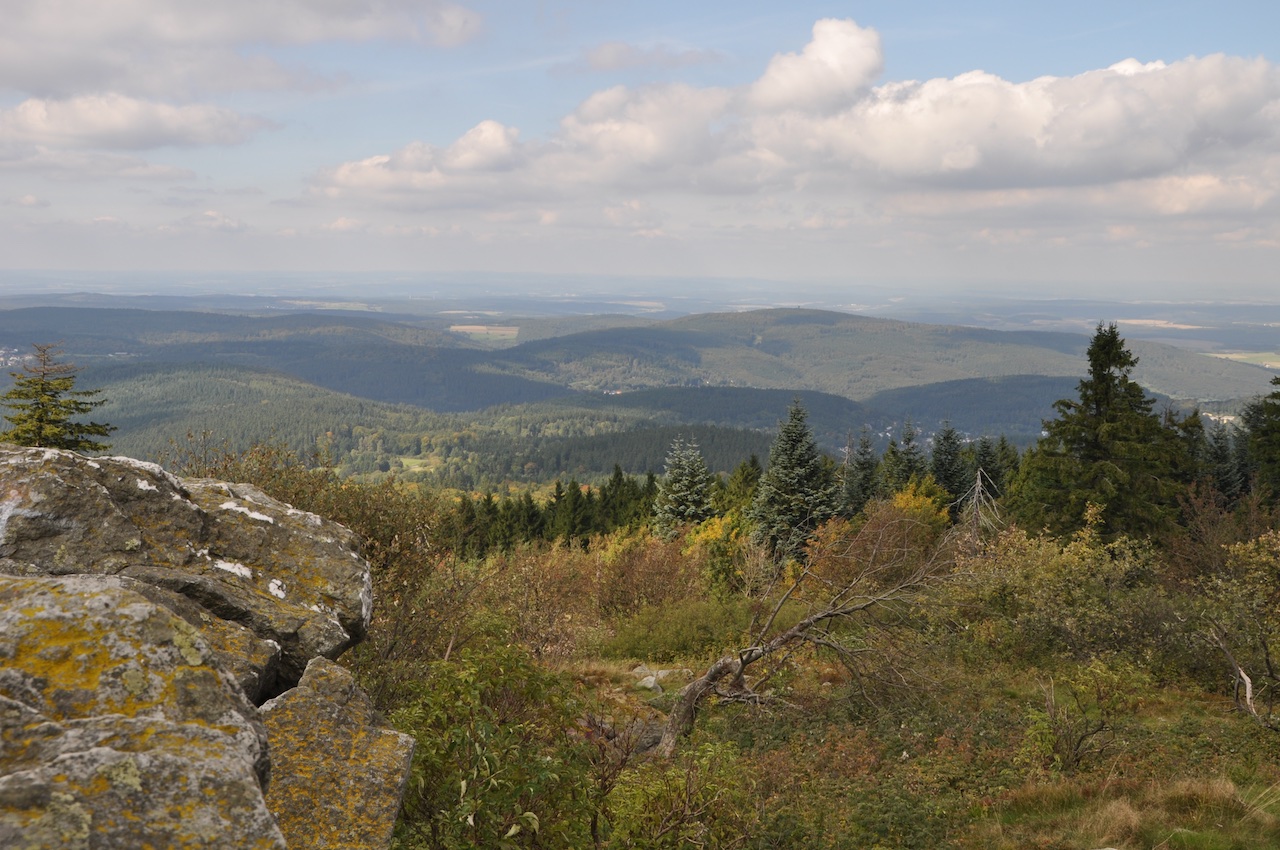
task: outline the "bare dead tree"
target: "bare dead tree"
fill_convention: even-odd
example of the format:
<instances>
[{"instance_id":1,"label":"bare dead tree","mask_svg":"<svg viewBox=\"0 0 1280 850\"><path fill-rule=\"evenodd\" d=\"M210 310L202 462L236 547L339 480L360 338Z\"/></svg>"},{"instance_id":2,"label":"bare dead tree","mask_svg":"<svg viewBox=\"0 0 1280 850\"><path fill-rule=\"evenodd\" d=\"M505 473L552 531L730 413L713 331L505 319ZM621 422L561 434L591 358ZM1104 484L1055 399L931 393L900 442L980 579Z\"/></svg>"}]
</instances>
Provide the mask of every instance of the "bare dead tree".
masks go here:
<instances>
[{"instance_id":1,"label":"bare dead tree","mask_svg":"<svg viewBox=\"0 0 1280 850\"><path fill-rule=\"evenodd\" d=\"M1237 708L1244 711L1263 727L1275 731L1280 731L1280 720L1273 711L1275 685L1280 684L1280 674L1273 660L1268 642L1262 640L1262 672L1254 671L1262 678L1267 696L1265 705L1258 706L1258 686L1232 650L1229 631L1213 617L1205 616L1210 637L1221 651L1232 670L1233 698Z\"/></svg>"},{"instance_id":2,"label":"bare dead tree","mask_svg":"<svg viewBox=\"0 0 1280 850\"><path fill-rule=\"evenodd\" d=\"M976 471L974 484L954 504L959 508L962 518L962 523L968 530L968 546L977 546L984 536L998 531L1004 527L997 500L995 483L980 466Z\"/></svg>"},{"instance_id":3,"label":"bare dead tree","mask_svg":"<svg viewBox=\"0 0 1280 850\"><path fill-rule=\"evenodd\" d=\"M948 532L921 551L919 536L928 524L919 518L899 513L894 516L871 517L844 545L838 558L845 570L821 570L832 559L811 559L795 566L798 571L786 590L778 596L748 646L721 656L681 690L666 720L658 750L666 758L674 753L678 740L692 731L698 706L708 696L741 701L759 701L758 683L747 682L748 669L759 661L802 644L826 647L844 655L854 655L866 649L848 644L827 627L837 623L910 608L930 589L951 575L954 534ZM787 629L777 626L780 616L789 604L803 604L808 601L807 613Z\"/></svg>"}]
</instances>

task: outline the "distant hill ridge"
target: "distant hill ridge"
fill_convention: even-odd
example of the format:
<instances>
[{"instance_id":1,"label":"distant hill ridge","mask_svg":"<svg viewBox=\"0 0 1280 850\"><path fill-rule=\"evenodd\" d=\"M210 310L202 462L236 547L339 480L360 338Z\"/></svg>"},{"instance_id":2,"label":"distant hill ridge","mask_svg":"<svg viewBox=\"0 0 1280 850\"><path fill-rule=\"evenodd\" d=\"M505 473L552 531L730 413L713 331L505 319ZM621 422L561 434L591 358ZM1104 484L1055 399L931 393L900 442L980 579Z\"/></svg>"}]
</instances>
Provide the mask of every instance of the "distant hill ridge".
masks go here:
<instances>
[{"instance_id":1,"label":"distant hill ridge","mask_svg":"<svg viewBox=\"0 0 1280 850\"><path fill-rule=\"evenodd\" d=\"M946 420L968 435L1007 435L1023 443L1033 440L1056 399L1070 396L1085 370L1086 334L994 330L899 321L831 311L785 308L694 315L646 323L618 316L620 325L536 339L494 351L446 329L457 319L297 312L263 316L192 311L42 307L0 311L0 346L24 351L33 342L60 341L70 359L86 367L85 384L104 388L118 449L152 456L167 439L204 428L233 435L237 442L276 436L307 446L331 433L346 434L347 448L383 457L422 443L421 435L453 431L487 434L484 452L507 440L521 440L542 458L565 455L548 442L578 439L615 440L623 432L691 424L761 433L775 427L791 398L802 393L820 440L832 451L865 425L882 434L909 418L928 434ZM1141 358L1134 377L1152 393L1182 403L1231 403L1268 392L1268 370L1136 339L1128 345Z\"/></svg>"},{"instance_id":2,"label":"distant hill ridge","mask_svg":"<svg viewBox=\"0 0 1280 850\"><path fill-rule=\"evenodd\" d=\"M629 390L667 386L740 386L764 388L803 388L864 400L884 391L973 378L1005 378L1017 375L1082 377L1087 335L1045 331L1005 331L907 322L820 310L777 308L739 313L699 314L632 328L590 331L522 344L492 354L492 367L527 378L590 391ZM1229 362L1158 343L1136 341L1130 346L1141 359L1134 378L1151 390L1174 399L1190 402L1245 398L1265 391L1270 374L1253 366Z\"/></svg>"}]
</instances>

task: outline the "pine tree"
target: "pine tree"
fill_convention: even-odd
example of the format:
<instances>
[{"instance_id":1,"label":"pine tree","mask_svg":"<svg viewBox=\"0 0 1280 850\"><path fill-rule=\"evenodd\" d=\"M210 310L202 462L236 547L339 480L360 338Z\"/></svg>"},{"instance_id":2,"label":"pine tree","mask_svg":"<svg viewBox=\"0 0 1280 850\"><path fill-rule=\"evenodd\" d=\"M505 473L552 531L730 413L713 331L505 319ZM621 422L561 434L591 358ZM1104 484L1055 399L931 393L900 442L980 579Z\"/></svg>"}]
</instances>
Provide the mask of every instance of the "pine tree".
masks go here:
<instances>
[{"instance_id":1,"label":"pine tree","mask_svg":"<svg viewBox=\"0 0 1280 850\"><path fill-rule=\"evenodd\" d=\"M875 452L869 427L865 426L861 429L856 446L851 445L846 447L842 472L841 514L852 517L862 510L871 500L880 494L879 466L880 462Z\"/></svg>"},{"instance_id":2,"label":"pine tree","mask_svg":"<svg viewBox=\"0 0 1280 850\"><path fill-rule=\"evenodd\" d=\"M724 515L736 510L743 511L751 504L760 479L764 471L757 455L753 453L736 467L726 480L718 479L713 486L712 497L713 510L719 514Z\"/></svg>"},{"instance_id":3,"label":"pine tree","mask_svg":"<svg viewBox=\"0 0 1280 850\"><path fill-rule=\"evenodd\" d=\"M677 437L672 444L665 463L665 474L659 483L657 496L654 501L654 519L656 530L665 537L672 537L684 526L701 522L712 515L711 496L711 478L697 443L684 441L683 437Z\"/></svg>"},{"instance_id":4,"label":"pine tree","mask_svg":"<svg viewBox=\"0 0 1280 850\"><path fill-rule=\"evenodd\" d=\"M1088 506L1093 504L1099 512L1099 532L1107 538L1122 534L1147 534L1161 529L1174 513L1178 478L1188 467L1184 434L1187 423L1171 416L1163 419L1152 410L1154 402L1129 376L1138 361L1127 349L1114 323L1104 326L1100 322L1088 348L1089 374L1078 383L1078 400L1064 399L1054 403L1059 417L1044 423L1046 434L1023 460L1010 489L1009 506L1018 520L1032 529L1045 528L1059 535L1071 534L1085 526Z\"/></svg>"},{"instance_id":5,"label":"pine tree","mask_svg":"<svg viewBox=\"0 0 1280 850\"><path fill-rule=\"evenodd\" d=\"M825 461L807 424L807 413L797 400L790 408L788 420L783 424L771 449L768 466L759 483L747 517L754 525L752 540L766 546L778 562L801 557L808 539L817 528L835 515L838 498L838 487L832 466Z\"/></svg>"},{"instance_id":6,"label":"pine tree","mask_svg":"<svg viewBox=\"0 0 1280 850\"><path fill-rule=\"evenodd\" d=\"M640 524L649 513L649 505L642 501L643 491L640 483L633 478L624 474L620 465L615 464L610 478L599 490L599 519L601 532L609 532L621 527Z\"/></svg>"},{"instance_id":7,"label":"pine tree","mask_svg":"<svg viewBox=\"0 0 1280 850\"><path fill-rule=\"evenodd\" d=\"M1254 468L1255 485L1266 500L1273 501L1280 497L1280 375L1270 381L1277 389L1266 396L1254 400L1244 409L1242 418L1248 431L1248 449Z\"/></svg>"},{"instance_id":8,"label":"pine tree","mask_svg":"<svg viewBox=\"0 0 1280 850\"><path fill-rule=\"evenodd\" d=\"M1240 450L1240 444L1245 439L1237 427L1219 422L1208 431L1207 463L1209 479L1218 493L1222 496L1228 506L1233 506L1248 491L1249 475L1245 456Z\"/></svg>"},{"instance_id":9,"label":"pine tree","mask_svg":"<svg viewBox=\"0 0 1280 850\"><path fill-rule=\"evenodd\" d=\"M583 488L576 479L571 478L566 486L560 479L556 480L551 502L548 506L549 519L547 524L549 537L560 541L566 545L577 544L584 550L588 547L590 535L595 522L596 500L590 491L584 493Z\"/></svg>"},{"instance_id":10,"label":"pine tree","mask_svg":"<svg viewBox=\"0 0 1280 850\"><path fill-rule=\"evenodd\" d=\"M891 439L880 463L880 476L886 491L892 493L902 491L913 478L921 478L928 470L928 465L918 442L919 432L909 419L903 423L899 439Z\"/></svg>"},{"instance_id":11,"label":"pine tree","mask_svg":"<svg viewBox=\"0 0 1280 850\"><path fill-rule=\"evenodd\" d=\"M104 404L106 400L94 399L100 390L74 390L78 368L71 364L59 362L58 358L63 352L54 344L34 344L35 362L24 365L23 371L10 373L14 380L12 388L0 398L12 412L4 417L13 427L0 434L0 440L19 445L80 451L104 451L111 446L92 438L108 436L115 426L95 422L83 423L72 420Z\"/></svg>"},{"instance_id":12,"label":"pine tree","mask_svg":"<svg viewBox=\"0 0 1280 850\"><path fill-rule=\"evenodd\" d=\"M996 446L990 437L984 436L977 442L974 452L974 468L984 473L988 480L995 489L997 498L1003 487L1004 471Z\"/></svg>"},{"instance_id":13,"label":"pine tree","mask_svg":"<svg viewBox=\"0 0 1280 850\"><path fill-rule=\"evenodd\" d=\"M962 452L963 446L959 433L946 421L942 428L935 436L930 461L930 470L934 478L950 496L953 501L965 494L973 484L973 471L969 469Z\"/></svg>"}]
</instances>

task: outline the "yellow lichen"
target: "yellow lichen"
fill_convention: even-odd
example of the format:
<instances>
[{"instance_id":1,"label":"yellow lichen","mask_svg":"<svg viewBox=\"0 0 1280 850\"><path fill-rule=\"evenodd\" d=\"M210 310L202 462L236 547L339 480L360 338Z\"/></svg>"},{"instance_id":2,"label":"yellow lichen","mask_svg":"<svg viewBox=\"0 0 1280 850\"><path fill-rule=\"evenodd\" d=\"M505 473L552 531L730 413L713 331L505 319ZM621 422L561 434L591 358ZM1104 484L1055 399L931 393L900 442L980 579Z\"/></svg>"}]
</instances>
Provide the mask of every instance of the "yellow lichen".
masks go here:
<instances>
[{"instance_id":1,"label":"yellow lichen","mask_svg":"<svg viewBox=\"0 0 1280 850\"><path fill-rule=\"evenodd\" d=\"M45 821L62 840L67 847L78 846L87 846L93 816L72 795L61 792L53 792L48 807L40 820Z\"/></svg>"},{"instance_id":2,"label":"yellow lichen","mask_svg":"<svg viewBox=\"0 0 1280 850\"><path fill-rule=\"evenodd\" d=\"M99 771L112 786L119 788L123 787L135 791L141 790L141 776L138 766L132 757L128 756L123 760L103 768Z\"/></svg>"},{"instance_id":3,"label":"yellow lichen","mask_svg":"<svg viewBox=\"0 0 1280 850\"><path fill-rule=\"evenodd\" d=\"M187 664L193 666L202 665L205 661L204 654L198 644L199 636L197 631L189 624L184 621L175 618L173 643Z\"/></svg>"},{"instance_id":4,"label":"yellow lichen","mask_svg":"<svg viewBox=\"0 0 1280 850\"><path fill-rule=\"evenodd\" d=\"M140 698L147 693L149 684L148 677L141 671L136 668L130 668L120 675L121 681L127 691L135 697Z\"/></svg>"}]
</instances>

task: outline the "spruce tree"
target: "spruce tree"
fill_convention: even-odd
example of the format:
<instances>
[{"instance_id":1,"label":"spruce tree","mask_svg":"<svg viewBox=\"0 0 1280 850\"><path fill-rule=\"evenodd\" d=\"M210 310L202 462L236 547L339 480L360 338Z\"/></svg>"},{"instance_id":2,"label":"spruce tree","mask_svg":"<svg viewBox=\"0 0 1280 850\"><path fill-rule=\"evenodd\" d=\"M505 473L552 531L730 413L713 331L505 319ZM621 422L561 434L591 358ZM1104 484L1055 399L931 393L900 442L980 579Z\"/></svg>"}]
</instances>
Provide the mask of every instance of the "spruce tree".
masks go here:
<instances>
[{"instance_id":1,"label":"spruce tree","mask_svg":"<svg viewBox=\"0 0 1280 850\"><path fill-rule=\"evenodd\" d=\"M984 436L977 442L974 453L974 467L985 474L987 478L998 491L1002 489L1004 481L1004 470L995 444L990 437Z\"/></svg>"},{"instance_id":2,"label":"spruce tree","mask_svg":"<svg viewBox=\"0 0 1280 850\"><path fill-rule=\"evenodd\" d=\"M1248 448L1254 471L1255 486L1267 501L1273 502L1280 498L1280 376L1271 378L1271 384L1278 388L1266 396L1256 399L1244 408L1242 418L1248 431Z\"/></svg>"},{"instance_id":3,"label":"spruce tree","mask_svg":"<svg viewBox=\"0 0 1280 850\"><path fill-rule=\"evenodd\" d=\"M819 526L835 515L838 501L838 487L832 466L823 457L809 428L805 409L796 401L791 406L788 419L781 427L770 452L768 466L757 487L755 496L746 516L754 525L752 541L765 545L777 561L800 558L811 535Z\"/></svg>"},{"instance_id":4,"label":"spruce tree","mask_svg":"<svg viewBox=\"0 0 1280 850\"><path fill-rule=\"evenodd\" d=\"M639 524L648 516L650 504L643 501L643 491L640 483L630 476L625 475L620 465L615 463L611 477L600 489L599 496L600 531L609 532L621 527Z\"/></svg>"},{"instance_id":5,"label":"spruce tree","mask_svg":"<svg viewBox=\"0 0 1280 850\"><path fill-rule=\"evenodd\" d=\"M942 429L935 436L930 461L930 470L934 478L943 489L947 491L953 501L966 493L973 484L974 472L968 467L963 454L963 443L958 433L949 422L944 422Z\"/></svg>"},{"instance_id":6,"label":"spruce tree","mask_svg":"<svg viewBox=\"0 0 1280 850\"><path fill-rule=\"evenodd\" d=\"M858 513L874 498L880 494L881 486L879 475L879 467L880 461L875 452L869 427L865 426L861 429L856 446L851 445L847 447L842 470L841 505L840 512L846 516L853 517Z\"/></svg>"},{"instance_id":7,"label":"spruce tree","mask_svg":"<svg viewBox=\"0 0 1280 850\"><path fill-rule=\"evenodd\" d=\"M582 486L572 477L566 486L559 478L555 482L551 502L548 506L548 536L567 545L576 543L585 550L589 543L589 537L593 527L596 506L594 497L590 492L584 493Z\"/></svg>"},{"instance_id":8,"label":"spruce tree","mask_svg":"<svg viewBox=\"0 0 1280 850\"><path fill-rule=\"evenodd\" d=\"M1223 498L1228 506L1233 506L1247 493L1250 475L1248 468L1246 455L1240 451L1240 445L1244 440L1238 428L1219 422L1208 432L1208 454L1207 461L1210 479L1215 489Z\"/></svg>"},{"instance_id":9,"label":"spruce tree","mask_svg":"<svg viewBox=\"0 0 1280 850\"><path fill-rule=\"evenodd\" d=\"M104 404L106 400L94 399L100 390L75 390L78 368L71 364L59 362L58 358L63 352L54 344L34 344L35 361L25 364L22 371L10 372L15 384L0 399L11 412L4 417L13 427L0 434L0 441L26 446L85 451L104 451L111 446L93 438L108 436L115 427L104 423L72 421L74 417L81 416Z\"/></svg>"},{"instance_id":10,"label":"spruce tree","mask_svg":"<svg viewBox=\"0 0 1280 850\"><path fill-rule=\"evenodd\" d=\"M913 478L921 478L928 470L928 464L918 442L919 432L909 419L903 423L899 439L891 439L880 463L880 477L885 489L889 494L903 490Z\"/></svg>"},{"instance_id":11,"label":"spruce tree","mask_svg":"<svg viewBox=\"0 0 1280 850\"><path fill-rule=\"evenodd\" d=\"M744 511L750 504L754 496L758 483L764 472L757 455L753 453L736 467L726 480L719 479L713 484L712 501L713 511L722 515L735 511Z\"/></svg>"},{"instance_id":12,"label":"spruce tree","mask_svg":"<svg viewBox=\"0 0 1280 850\"><path fill-rule=\"evenodd\" d=\"M1044 423L1046 434L1025 457L1010 488L1009 505L1016 519L1027 527L1067 535L1084 527L1088 505L1099 508L1103 538L1126 534L1147 534L1160 530L1174 515L1178 477L1187 467L1184 422L1168 416L1164 421L1152 410L1154 402L1129 376L1138 359L1129 352L1115 324L1099 324L1088 348L1088 376L1078 383L1078 399L1061 399L1054 405L1059 417Z\"/></svg>"},{"instance_id":13,"label":"spruce tree","mask_svg":"<svg viewBox=\"0 0 1280 850\"><path fill-rule=\"evenodd\" d=\"M701 522L711 516L711 478L697 443L684 441L683 437L676 437L666 458L665 474L658 485L658 491L654 501L654 519L656 530L665 537L672 537L684 526Z\"/></svg>"}]
</instances>

